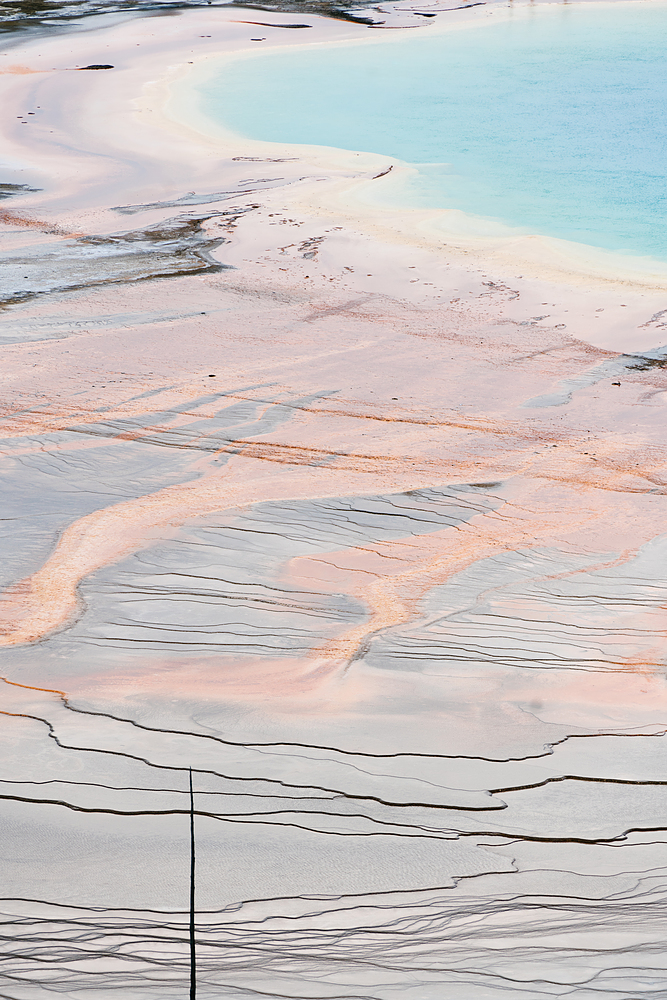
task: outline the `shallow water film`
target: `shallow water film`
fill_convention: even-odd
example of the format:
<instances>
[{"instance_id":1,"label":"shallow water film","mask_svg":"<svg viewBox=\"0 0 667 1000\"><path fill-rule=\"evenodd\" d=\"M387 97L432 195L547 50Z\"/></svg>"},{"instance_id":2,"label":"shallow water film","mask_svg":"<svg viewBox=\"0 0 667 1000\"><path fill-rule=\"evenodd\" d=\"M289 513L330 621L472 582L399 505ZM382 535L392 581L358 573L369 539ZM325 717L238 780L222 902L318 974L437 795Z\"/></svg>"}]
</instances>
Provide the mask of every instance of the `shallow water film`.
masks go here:
<instances>
[{"instance_id":1,"label":"shallow water film","mask_svg":"<svg viewBox=\"0 0 667 1000\"><path fill-rule=\"evenodd\" d=\"M438 206L405 211L391 202L401 163L384 153L305 147L208 132L194 96L226 59L247 84L250 64L271 74L285 59L312 60L311 49L390 64L406 24L432 44L476 35L488 45L506 4L454 10L397 3L364 13L392 31L344 19L230 6L89 16L15 30L1 50L0 247L0 883L2 1000L149 1000L154 997L244 1000L664 1000L667 996L667 824L666 527L667 273L529 234L486 240L472 227L452 235Z\"/></svg>"}]
</instances>

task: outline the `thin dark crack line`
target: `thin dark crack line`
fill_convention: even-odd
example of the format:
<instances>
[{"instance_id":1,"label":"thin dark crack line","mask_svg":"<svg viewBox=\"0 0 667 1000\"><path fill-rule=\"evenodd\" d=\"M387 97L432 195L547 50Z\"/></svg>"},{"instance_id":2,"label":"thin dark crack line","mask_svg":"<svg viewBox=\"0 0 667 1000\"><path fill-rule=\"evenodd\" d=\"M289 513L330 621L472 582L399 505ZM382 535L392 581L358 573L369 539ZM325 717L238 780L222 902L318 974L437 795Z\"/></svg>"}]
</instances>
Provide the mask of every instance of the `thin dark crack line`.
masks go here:
<instances>
[{"instance_id":1,"label":"thin dark crack line","mask_svg":"<svg viewBox=\"0 0 667 1000\"><path fill-rule=\"evenodd\" d=\"M231 741L210 734L156 727L150 727L131 719L116 716L111 713L81 709L71 705L65 692L59 690L27 685L12 681L2 675L0 680L9 685L23 689L37 691L58 696L67 710L86 716L108 718L116 722L130 725L143 731L206 739L228 746L247 749L279 747L293 747L310 750L320 750L348 756L368 757L372 759L391 759L407 757L421 759L450 760L475 760L493 763L506 763L540 759L553 755L553 748L575 739L595 739L608 737L621 738L661 738L667 734L667 725L660 723L653 724L661 727L661 731L650 733L643 732L633 733L614 731L606 731L595 733L574 733L545 744L545 749L540 753L516 757L497 758L477 755L451 754L453 755L407 752L386 754L370 753L365 751L349 750L325 745L280 741L263 743ZM36 719L50 726L46 720L35 716ZM5 713L21 715L21 713Z\"/></svg>"}]
</instances>

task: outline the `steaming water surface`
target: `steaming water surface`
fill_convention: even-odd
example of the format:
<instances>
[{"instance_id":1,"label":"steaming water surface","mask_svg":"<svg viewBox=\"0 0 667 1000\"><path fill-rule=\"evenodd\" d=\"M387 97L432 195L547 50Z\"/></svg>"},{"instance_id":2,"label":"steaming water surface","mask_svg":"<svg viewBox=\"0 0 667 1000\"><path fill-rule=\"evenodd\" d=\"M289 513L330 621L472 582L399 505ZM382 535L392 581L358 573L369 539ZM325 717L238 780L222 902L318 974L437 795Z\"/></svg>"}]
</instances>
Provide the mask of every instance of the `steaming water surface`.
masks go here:
<instances>
[{"instance_id":1,"label":"steaming water surface","mask_svg":"<svg viewBox=\"0 0 667 1000\"><path fill-rule=\"evenodd\" d=\"M202 94L205 112L235 131L262 140L319 145L386 154L420 167L398 196L406 205L454 208L497 223L612 250L667 259L667 64L664 59L664 39L667 33L667 4L634 3L550 6L516 12L508 21L490 15L484 24L440 34L417 32L375 44L318 47L267 52L258 57L228 64Z\"/></svg>"}]
</instances>

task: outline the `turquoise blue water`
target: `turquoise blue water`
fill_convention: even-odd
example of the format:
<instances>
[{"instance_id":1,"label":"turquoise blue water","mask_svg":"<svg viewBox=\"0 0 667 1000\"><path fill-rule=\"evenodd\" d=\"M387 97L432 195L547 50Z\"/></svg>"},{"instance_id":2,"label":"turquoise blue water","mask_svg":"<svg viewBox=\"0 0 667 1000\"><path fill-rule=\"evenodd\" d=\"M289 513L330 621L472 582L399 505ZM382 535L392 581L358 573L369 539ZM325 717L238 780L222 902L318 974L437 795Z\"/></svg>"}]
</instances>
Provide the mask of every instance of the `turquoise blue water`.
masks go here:
<instances>
[{"instance_id":1,"label":"turquoise blue water","mask_svg":"<svg viewBox=\"0 0 667 1000\"><path fill-rule=\"evenodd\" d=\"M272 52L230 65L203 92L205 112L238 132L257 139L320 145L386 154L419 166L419 174L400 197L409 205L455 208L532 232L555 236L621 252L667 258L667 5L638 2L632 5L578 4L536 9L508 20L430 37L428 28L412 30L411 37L378 45L335 47Z\"/></svg>"}]
</instances>

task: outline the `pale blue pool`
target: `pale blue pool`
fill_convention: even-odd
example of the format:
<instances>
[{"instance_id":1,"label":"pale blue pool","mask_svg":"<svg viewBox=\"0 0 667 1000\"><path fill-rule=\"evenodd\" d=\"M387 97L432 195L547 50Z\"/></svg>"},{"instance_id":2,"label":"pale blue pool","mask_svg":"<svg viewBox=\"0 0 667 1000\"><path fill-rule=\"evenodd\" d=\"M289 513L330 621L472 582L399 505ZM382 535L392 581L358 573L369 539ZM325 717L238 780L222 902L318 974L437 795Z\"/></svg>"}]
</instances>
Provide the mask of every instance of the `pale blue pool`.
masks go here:
<instances>
[{"instance_id":1,"label":"pale blue pool","mask_svg":"<svg viewBox=\"0 0 667 1000\"><path fill-rule=\"evenodd\" d=\"M490 18L474 28L430 35L428 27L384 44L293 49L229 64L203 92L204 112L234 130L253 138L383 153L419 166L419 174L400 195L408 205L455 208L532 232L555 236L612 250L667 259L667 3L641 1L615 4L570 4L522 10L511 21Z\"/></svg>"}]
</instances>

